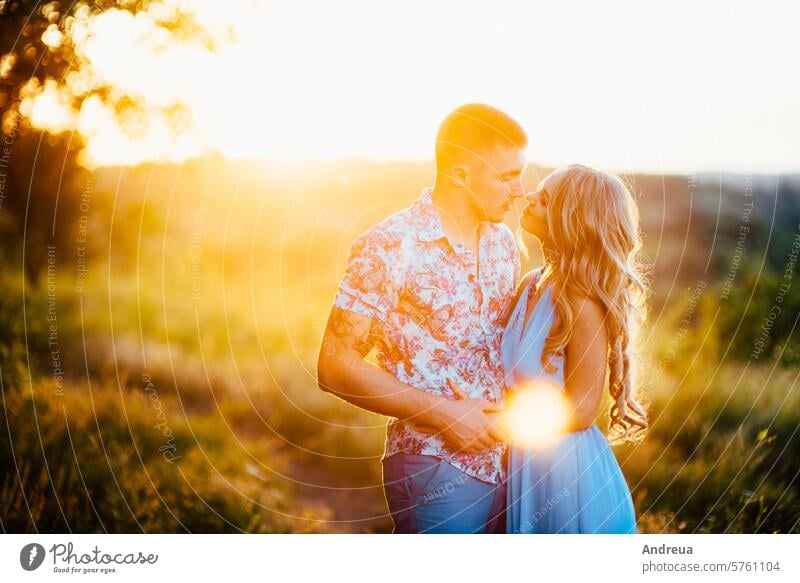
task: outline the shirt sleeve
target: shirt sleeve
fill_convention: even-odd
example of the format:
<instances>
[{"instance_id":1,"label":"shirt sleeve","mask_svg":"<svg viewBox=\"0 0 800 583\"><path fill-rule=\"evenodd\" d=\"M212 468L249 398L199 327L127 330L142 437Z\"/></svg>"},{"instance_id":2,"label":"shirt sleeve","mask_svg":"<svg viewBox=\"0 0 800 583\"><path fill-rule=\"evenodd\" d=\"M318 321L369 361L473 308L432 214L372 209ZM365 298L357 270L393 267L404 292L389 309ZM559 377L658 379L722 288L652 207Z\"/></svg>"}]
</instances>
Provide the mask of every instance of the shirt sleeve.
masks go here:
<instances>
[{"instance_id":1,"label":"shirt sleeve","mask_svg":"<svg viewBox=\"0 0 800 583\"><path fill-rule=\"evenodd\" d=\"M397 251L399 240L373 229L361 235L351 246L345 273L341 281L334 302L335 307L342 308L385 323L389 313L396 305L397 291L392 276L392 266L397 264Z\"/></svg>"}]
</instances>

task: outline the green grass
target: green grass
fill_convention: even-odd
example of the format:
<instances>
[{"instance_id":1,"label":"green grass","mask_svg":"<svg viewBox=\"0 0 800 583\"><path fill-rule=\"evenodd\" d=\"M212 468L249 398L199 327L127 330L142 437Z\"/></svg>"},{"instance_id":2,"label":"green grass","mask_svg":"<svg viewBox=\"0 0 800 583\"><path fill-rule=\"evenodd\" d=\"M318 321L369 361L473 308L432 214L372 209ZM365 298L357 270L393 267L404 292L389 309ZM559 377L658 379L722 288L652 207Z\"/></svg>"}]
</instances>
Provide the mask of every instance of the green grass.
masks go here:
<instances>
[{"instance_id":1,"label":"green grass","mask_svg":"<svg viewBox=\"0 0 800 583\"><path fill-rule=\"evenodd\" d=\"M114 219L102 214L93 217L92 243L94 250L85 292L75 294L74 255L60 251L56 283L59 345L67 380L63 394L57 394L48 344L46 279L24 289L16 266L4 267L0 287L0 362L3 384L2 432L14 441L1 444L0 518L5 532L283 532L386 531L389 527L379 483L385 419L347 405L317 388L314 376L317 348L350 241L368 225L404 205L417 194L404 183L379 191L368 179L328 191L330 199L313 193L288 206L221 184L208 199L204 216L195 190L181 186L173 199L150 192L143 211L136 173L125 178L130 191L118 196ZM749 310L738 297L724 317L724 332L714 324L717 291L708 288L690 325L682 331L680 321L686 305L686 294L666 295L657 280L656 291L667 307L649 331L645 371L652 426L644 443L614 448L633 493L641 532L796 532L800 509L797 454L798 399L793 368L773 367L779 350L748 364L741 347L725 351L734 334L737 311ZM142 375L149 375L181 458L171 465L161 454L166 440ZM419 180L418 168L401 178ZM761 316L746 315L750 328ZM97 197L107 196L99 179Z\"/></svg>"}]
</instances>

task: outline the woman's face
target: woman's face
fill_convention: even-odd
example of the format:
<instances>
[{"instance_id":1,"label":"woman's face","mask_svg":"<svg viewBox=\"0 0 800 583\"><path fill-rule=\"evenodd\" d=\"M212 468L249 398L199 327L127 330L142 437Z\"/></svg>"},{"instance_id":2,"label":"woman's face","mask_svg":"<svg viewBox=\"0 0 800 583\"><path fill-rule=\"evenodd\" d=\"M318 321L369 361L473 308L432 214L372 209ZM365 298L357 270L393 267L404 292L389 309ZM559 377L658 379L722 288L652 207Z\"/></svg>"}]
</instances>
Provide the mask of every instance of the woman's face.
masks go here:
<instances>
[{"instance_id":1,"label":"woman's face","mask_svg":"<svg viewBox=\"0 0 800 583\"><path fill-rule=\"evenodd\" d=\"M528 204L524 210L519 223L523 230L535 236L542 242L546 241L548 234L547 209L551 193L556 184L553 174L542 181L536 190L527 194L526 197Z\"/></svg>"}]
</instances>

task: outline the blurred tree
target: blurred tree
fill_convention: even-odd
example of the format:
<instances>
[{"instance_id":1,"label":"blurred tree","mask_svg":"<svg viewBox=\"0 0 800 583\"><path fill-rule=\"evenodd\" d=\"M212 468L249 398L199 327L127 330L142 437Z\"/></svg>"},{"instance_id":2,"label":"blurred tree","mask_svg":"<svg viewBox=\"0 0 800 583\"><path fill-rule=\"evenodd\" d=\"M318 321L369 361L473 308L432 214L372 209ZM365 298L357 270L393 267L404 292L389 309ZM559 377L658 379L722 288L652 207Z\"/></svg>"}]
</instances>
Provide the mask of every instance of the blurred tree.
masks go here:
<instances>
[{"instance_id":1,"label":"blurred tree","mask_svg":"<svg viewBox=\"0 0 800 583\"><path fill-rule=\"evenodd\" d=\"M101 11L109 8L139 4L135 2L87 1L76 3L50 2L43 4L34 0L0 1L0 140L0 236L3 240L3 262L23 270L31 282L37 281L47 266L49 244L56 246L58 261L73 261L81 197L91 185L91 174L77 163L77 156L83 145L81 137L73 132L50 133L34 128L19 109L26 92L45 83L46 79L62 80L75 60L73 48L61 31L76 10Z\"/></svg>"}]
</instances>

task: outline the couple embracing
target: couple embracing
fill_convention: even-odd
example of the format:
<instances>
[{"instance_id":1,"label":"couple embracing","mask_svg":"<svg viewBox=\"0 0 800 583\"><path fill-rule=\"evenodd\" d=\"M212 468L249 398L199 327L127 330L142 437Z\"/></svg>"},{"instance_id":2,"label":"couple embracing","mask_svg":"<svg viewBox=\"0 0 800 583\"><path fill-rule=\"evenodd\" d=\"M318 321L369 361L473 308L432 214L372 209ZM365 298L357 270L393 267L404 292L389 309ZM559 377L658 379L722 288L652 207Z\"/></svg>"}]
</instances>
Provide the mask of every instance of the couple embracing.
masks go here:
<instances>
[{"instance_id":1,"label":"couple embracing","mask_svg":"<svg viewBox=\"0 0 800 583\"><path fill-rule=\"evenodd\" d=\"M322 341L318 365L319 387L359 407L391 417L382 464L385 495L396 533L636 533L636 522L631 495L609 443L641 438L647 427L647 414L636 398L635 358L637 334L643 320L647 290L637 264L640 241L637 207L629 191L617 177L577 164L564 167L547 176L533 193L524 193L521 181L527 137L520 125L505 113L482 103L458 107L443 121L436 138L436 182L412 205L369 229L353 243ZM539 385L553 386L565 403L566 417L557 435L544 444L518 444L505 419L514 396ZM540 240L545 263L520 279L519 249L511 230L502 221L516 199L528 201L519 226ZM611 398L607 436L595 424L606 393ZM547 409L530 416L530 424L549 419ZM374 347L378 366L364 360Z\"/></svg>"}]
</instances>

